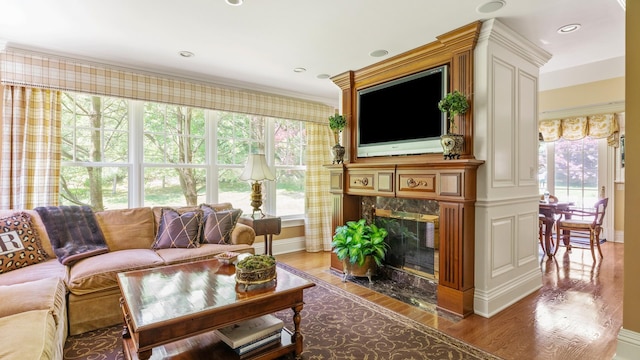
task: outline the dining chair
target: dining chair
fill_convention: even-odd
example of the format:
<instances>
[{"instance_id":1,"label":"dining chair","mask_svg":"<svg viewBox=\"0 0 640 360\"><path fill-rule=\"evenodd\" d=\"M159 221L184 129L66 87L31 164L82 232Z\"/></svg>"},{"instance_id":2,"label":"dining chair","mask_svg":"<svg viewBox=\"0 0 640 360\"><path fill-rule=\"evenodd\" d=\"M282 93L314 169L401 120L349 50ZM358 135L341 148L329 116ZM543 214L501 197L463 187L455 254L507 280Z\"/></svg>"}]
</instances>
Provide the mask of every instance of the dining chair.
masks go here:
<instances>
[{"instance_id":1,"label":"dining chair","mask_svg":"<svg viewBox=\"0 0 640 360\"><path fill-rule=\"evenodd\" d=\"M547 231L553 231L554 222L550 222L550 220L546 218L546 216L542 214L539 214L539 242L542 249L546 251L544 243L544 238ZM553 195L549 195L549 203L558 203L558 198ZM544 202L544 195L541 195L540 200ZM553 236L551 239L551 245L554 246L553 241ZM546 229L550 226L548 225L552 225L550 229Z\"/></svg>"},{"instance_id":2,"label":"dining chair","mask_svg":"<svg viewBox=\"0 0 640 360\"><path fill-rule=\"evenodd\" d=\"M594 204L594 211L590 211L574 209L563 211L563 217L556 221L556 238L559 246L561 239L566 244L567 250L571 250L570 235L572 231L584 232L588 232L590 241L590 249L595 263L596 259L594 248L597 246L600 258L604 258L600 246L600 235L602 231L602 227L608 202L608 198L602 198Z\"/></svg>"}]
</instances>

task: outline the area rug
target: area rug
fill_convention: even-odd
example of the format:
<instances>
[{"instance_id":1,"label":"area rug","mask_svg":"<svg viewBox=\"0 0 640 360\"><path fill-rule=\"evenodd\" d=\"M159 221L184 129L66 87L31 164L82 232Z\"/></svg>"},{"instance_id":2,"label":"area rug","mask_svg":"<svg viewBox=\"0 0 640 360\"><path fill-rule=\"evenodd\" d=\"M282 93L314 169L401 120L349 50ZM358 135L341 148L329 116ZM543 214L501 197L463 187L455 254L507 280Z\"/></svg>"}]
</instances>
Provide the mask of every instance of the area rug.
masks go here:
<instances>
[{"instance_id":1,"label":"area rug","mask_svg":"<svg viewBox=\"0 0 640 360\"><path fill-rule=\"evenodd\" d=\"M295 274L314 282L316 286L305 290L305 304L301 313L304 344L302 359L311 360L346 359L351 360L372 360L469 359L501 359L497 357L404 316L400 315L300 271L280 263L279 266ZM64 350L64 359L91 360L117 360L124 359L121 349L121 326L115 326L69 337ZM287 327L293 328L292 310L277 312L276 315L284 320Z\"/></svg>"}]
</instances>

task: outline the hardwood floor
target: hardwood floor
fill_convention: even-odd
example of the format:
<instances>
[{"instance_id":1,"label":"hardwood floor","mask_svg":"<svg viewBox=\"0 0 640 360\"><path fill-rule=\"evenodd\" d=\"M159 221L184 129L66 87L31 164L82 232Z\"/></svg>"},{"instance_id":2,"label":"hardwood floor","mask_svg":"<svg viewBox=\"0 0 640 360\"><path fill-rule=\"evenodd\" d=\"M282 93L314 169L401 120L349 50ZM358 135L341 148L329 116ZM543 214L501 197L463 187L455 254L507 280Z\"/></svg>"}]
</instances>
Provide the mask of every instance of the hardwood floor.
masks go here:
<instances>
[{"instance_id":1,"label":"hardwood floor","mask_svg":"<svg viewBox=\"0 0 640 360\"><path fill-rule=\"evenodd\" d=\"M441 316L404 303L350 282L342 283L341 277L329 272L330 252L314 253L301 252L276 255L277 259L332 284L457 338L505 359L529 359L534 360L565 359L612 359L615 353L617 336L622 324L623 266L624 244L607 242L602 245L604 259L594 265L589 249L575 249L567 253L562 246L554 258L542 257L540 264L543 288L488 319L475 314L464 319L451 320L450 316Z\"/></svg>"}]
</instances>

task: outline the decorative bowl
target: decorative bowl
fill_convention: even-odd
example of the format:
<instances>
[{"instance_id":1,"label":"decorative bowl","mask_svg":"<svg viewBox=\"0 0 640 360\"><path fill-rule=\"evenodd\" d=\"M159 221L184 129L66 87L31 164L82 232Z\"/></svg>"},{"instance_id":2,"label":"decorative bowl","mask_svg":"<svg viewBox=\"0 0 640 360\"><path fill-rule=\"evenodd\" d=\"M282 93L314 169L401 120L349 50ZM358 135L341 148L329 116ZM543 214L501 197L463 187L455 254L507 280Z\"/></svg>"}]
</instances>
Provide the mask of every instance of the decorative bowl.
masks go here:
<instances>
[{"instance_id":1,"label":"decorative bowl","mask_svg":"<svg viewBox=\"0 0 640 360\"><path fill-rule=\"evenodd\" d=\"M239 254L240 253L232 252L224 252L219 254L215 255L215 258L219 260L222 263L227 265L233 263L237 258Z\"/></svg>"},{"instance_id":2,"label":"decorative bowl","mask_svg":"<svg viewBox=\"0 0 640 360\"><path fill-rule=\"evenodd\" d=\"M236 282L244 285L260 284L268 282L276 278L276 262L274 257L269 255L255 255L244 258L236 264Z\"/></svg>"}]
</instances>

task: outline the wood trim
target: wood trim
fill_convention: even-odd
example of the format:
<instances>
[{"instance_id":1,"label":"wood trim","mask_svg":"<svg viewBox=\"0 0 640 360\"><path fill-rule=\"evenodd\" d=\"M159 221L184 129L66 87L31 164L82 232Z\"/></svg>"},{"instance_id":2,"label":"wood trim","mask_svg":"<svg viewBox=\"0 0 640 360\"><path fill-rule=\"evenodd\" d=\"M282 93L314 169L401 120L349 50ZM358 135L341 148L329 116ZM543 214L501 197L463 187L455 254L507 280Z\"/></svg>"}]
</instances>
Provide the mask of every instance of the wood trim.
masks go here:
<instances>
[{"instance_id":1,"label":"wood trim","mask_svg":"<svg viewBox=\"0 0 640 360\"><path fill-rule=\"evenodd\" d=\"M346 221L361 218L359 196L381 196L426 199L433 199L440 202L440 246L438 308L465 317L473 312L475 211L477 167L485 163L474 159L473 150L473 66L474 60L473 53L479 36L482 23L478 21L438 36L436 41L398 55L359 70L349 70L331 79L340 88L342 96L342 112L349 119L344 138L347 153L345 157L346 164L331 169L342 174L343 186L339 192L335 190L334 177L339 175L332 172L332 194L334 201L334 225L342 225ZM442 153L401 156L357 157L357 90L390 81L445 64L449 65L449 91L459 90L469 97L471 108L467 113L456 118L457 127L464 137L464 149L460 160L443 160ZM332 256L331 268L342 268ZM380 186L380 179L386 180L384 186ZM393 174L392 178L381 177Z\"/></svg>"}]
</instances>

